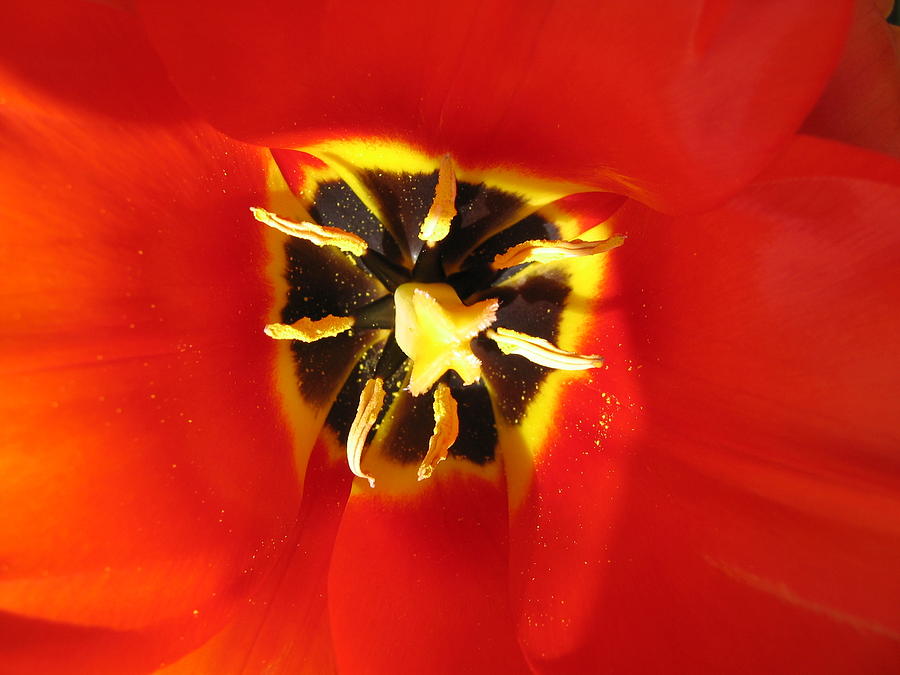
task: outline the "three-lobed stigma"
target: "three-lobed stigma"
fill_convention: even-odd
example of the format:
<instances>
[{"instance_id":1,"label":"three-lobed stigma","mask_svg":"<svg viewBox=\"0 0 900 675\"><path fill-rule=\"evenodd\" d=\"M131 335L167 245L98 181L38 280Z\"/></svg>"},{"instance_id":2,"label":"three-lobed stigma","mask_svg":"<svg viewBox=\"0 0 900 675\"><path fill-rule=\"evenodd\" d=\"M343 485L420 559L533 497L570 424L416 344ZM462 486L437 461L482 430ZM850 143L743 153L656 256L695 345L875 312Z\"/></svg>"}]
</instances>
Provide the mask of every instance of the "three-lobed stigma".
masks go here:
<instances>
[{"instance_id":1,"label":"three-lobed stigma","mask_svg":"<svg viewBox=\"0 0 900 675\"><path fill-rule=\"evenodd\" d=\"M521 357L541 366L559 370L583 370L603 366L603 359L597 355L584 355L563 350L545 339L498 325L498 311L502 305L501 297L483 297L493 289L479 289L482 299L466 303L446 277L441 260L441 244L451 234L456 215L457 182L452 158L448 154L440 159L437 182L431 206L418 231L418 237L424 244L412 270L385 283L391 293L350 316L327 315L317 319L303 317L291 324L276 323L265 326L265 333L274 339L310 342L331 338L342 333L391 328L395 359L381 358L374 374L364 385L346 440L347 462L353 474L375 485L375 478L362 467L369 435L382 415L387 393L382 363L406 364L405 388L414 398L432 393L434 428L416 476L420 481L431 477L438 463L446 459L458 437L460 427L457 401L445 380L451 370L457 374L464 387L478 383L482 377L482 364L472 347L473 339L483 336L492 340L503 354ZM252 207L255 219L285 234L321 247L334 247L350 256L358 266L385 282L384 272L391 266L358 235L342 229L309 222L294 222L262 208ZM498 271L513 267L544 263L604 253L624 243L624 236L616 235L601 241L528 239L495 256L490 268Z\"/></svg>"}]
</instances>

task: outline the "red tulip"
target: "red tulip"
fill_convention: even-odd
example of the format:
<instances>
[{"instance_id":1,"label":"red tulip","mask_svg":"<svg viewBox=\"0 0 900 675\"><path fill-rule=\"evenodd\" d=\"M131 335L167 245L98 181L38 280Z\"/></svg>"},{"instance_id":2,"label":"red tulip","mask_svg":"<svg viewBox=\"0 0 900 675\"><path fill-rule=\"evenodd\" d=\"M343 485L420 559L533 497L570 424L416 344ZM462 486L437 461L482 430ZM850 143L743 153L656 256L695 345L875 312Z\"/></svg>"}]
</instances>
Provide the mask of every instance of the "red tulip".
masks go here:
<instances>
[{"instance_id":1,"label":"red tulip","mask_svg":"<svg viewBox=\"0 0 900 675\"><path fill-rule=\"evenodd\" d=\"M642 3L608 0L602 3L327 4L145 3L126 9L86 3L12 3L0 27L0 128L3 220L0 544L0 673L409 673L892 672L900 663L900 478L897 424L900 327L900 162L896 161L900 96L887 31L861 1L853 22L848 2ZM435 219L459 212L441 249L447 270L462 228L510 197L475 186L522 194L515 207L535 219L486 242L481 261L531 236L532 226L591 241L622 232L625 244L596 256L528 268L482 296L485 322L553 339L563 350L605 358L601 369L554 374L498 350L480 327L473 344L489 389L447 378L460 435L428 480L415 480L432 432L431 398L399 393L367 447L349 472L344 444L359 392L377 371L372 360L350 371L377 333L360 310L374 287L344 253L302 245L254 221L247 208L274 225L306 215L345 229L372 219L345 184L415 233L435 194ZM355 327L307 346L267 338L262 327L326 313L352 314ZM405 171L406 188L377 183L378 171ZM459 191L435 187L441 156ZM391 259L378 229L364 232L367 246ZM340 197L326 205L320 183L333 178ZM869 86L856 96L853 72L865 72ZM466 358L470 336L462 328L456 344ZM422 320L410 329L415 340L430 330Z\"/></svg>"}]
</instances>

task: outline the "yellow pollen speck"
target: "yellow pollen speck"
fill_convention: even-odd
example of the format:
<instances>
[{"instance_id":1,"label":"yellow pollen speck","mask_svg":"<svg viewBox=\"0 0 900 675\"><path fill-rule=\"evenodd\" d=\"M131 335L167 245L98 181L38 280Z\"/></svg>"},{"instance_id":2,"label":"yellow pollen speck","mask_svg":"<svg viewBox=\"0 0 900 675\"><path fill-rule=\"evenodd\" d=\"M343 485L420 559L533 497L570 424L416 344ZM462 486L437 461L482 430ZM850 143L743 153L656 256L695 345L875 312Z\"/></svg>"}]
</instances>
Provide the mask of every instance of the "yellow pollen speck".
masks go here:
<instances>
[{"instance_id":1,"label":"yellow pollen speck","mask_svg":"<svg viewBox=\"0 0 900 675\"><path fill-rule=\"evenodd\" d=\"M439 383L435 390L433 406L435 423L433 433L429 441L428 451L418 469L418 482L430 478L437 464L447 458L449 449L457 439L459 430L459 423L457 409L457 404L448 386L443 383Z\"/></svg>"},{"instance_id":2,"label":"yellow pollen speck","mask_svg":"<svg viewBox=\"0 0 900 675\"><path fill-rule=\"evenodd\" d=\"M331 246L358 256L364 255L368 248L367 243L359 236L338 228L323 226L308 222L295 222L280 217L273 213L259 207L251 207L251 212L257 220L287 235L308 241L318 246Z\"/></svg>"},{"instance_id":3,"label":"yellow pollen speck","mask_svg":"<svg viewBox=\"0 0 900 675\"><path fill-rule=\"evenodd\" d=\"M616 235L601 241L589 241L575 240L569 241L529 240L512 247L502 254L497 255L491 265L496 269L504 269L529 262L546 263L570 258L594 255L605 252L622 245L625 239L624 235Z\"/></svg>"},{"instance_id":4,"label":"yellow pollen speck","mask_svg":"<svg viewBox=\"0 0 900 675\"><path fill-rule=\"evenodd\" d=\"M335 336L351 328L354 323L353 317L341 317L330 315L315 321L305 317L290 325L278 323L265 325L264 333L273 339L284 340L297 340L305 342L313 342L323 338Z\"/></svg>"},{"instance_id":5,"label":"yellow pollen speck","mask_svg":"<svg viewBox=\"0 0 900 675\"><path fill-rule=\"evenodd\" d=\"M451 222L456 215L455 202L457 190L456 179L452 161L449 155L444 155L440 162L438 179L433 202L419 232L419 239L426 241L429 247L442 240L449 234Z\"/></svg>"},{"instance_id":6,"label":"yellow pollen speck","mask_svg":"<svg viewBox=\"0 0 900 675\"><path fill-rule=\"evenodd\" d=\"M405 283L395 290L395 336L398 344L413 364L408 390L415 396L426 393L447 370L455 370L466 385L475 383L481 376L481 363L471 350L471 339L494 323L499 303L496 299L485 300L469 306L463 304L452 287L442 283Z\"/></svg>"},{"instance_id":7,"label":"yellow pollen speck","mask_svg":"<svg viewBox=\"0 0 900 675\"><path fill-rule=\"evenodd\" d=\"M516 354L524 357L537 364L560 370L584 370L603 366L603 358L597 355L582 355L560 349L546 340L498 326L496 330L488 330L485 335L493 340L504 354Z\"/></svg>"},{"instance_id":8,"label":"yellow pollen speck","mask_svg":"<svg viewBox=\"0 0 900 675\"><path fill-rule=\"evenodd\" d=\"M361 468L361 459L367 437L379 414L383 405L385 394L382 378L375 378L368 381L360 395L358 408L347 437L347 456L349 468L354 475L368 480L370 487L374 487L375 481L372 476L363 472Z\"/></svg>"}]
</instances>

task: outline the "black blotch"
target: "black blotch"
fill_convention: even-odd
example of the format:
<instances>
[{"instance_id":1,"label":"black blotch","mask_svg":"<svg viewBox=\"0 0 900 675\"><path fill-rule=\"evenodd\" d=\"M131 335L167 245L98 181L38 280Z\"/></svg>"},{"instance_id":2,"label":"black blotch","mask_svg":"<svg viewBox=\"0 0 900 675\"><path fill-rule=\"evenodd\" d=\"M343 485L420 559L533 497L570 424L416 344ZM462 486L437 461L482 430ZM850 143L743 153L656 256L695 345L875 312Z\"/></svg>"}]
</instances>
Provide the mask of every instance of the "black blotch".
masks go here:
<instances>
[{"instance_id":1,"label":"black blotch","mask_svg":"<svg viewBox=\"0 0 900 675\"><path fill-rule=\"evenodd\" d=\"M450 235L440 244L445 262L449 265L455 265L480 241L495 231L525 204L525 200L520 196L480 184L461 183L457 184L457 194L456 203L457 215L454 219Z\"/></svg>"},{"instance_id":2,"label":"black blotch","mask_svg":"<svg viewBox=\"0 0 900 675\"><path fill-rule=\"evenodd\" d=\"M457 402L460 429L458 439L449 452L452 457L465 458L481 466L494 460L497 443L497 434L489 394L482 384L464 386L457 375L452 372L444 376L443 380L450 388ZM433 396L431 392L416 397L402 390L397 396L390 411L391 419L390 425L384 429L385 436L379 440L385 455L401 464L419 464L425 456L434 425Z\"/></svg>"},{"instance_id":3,"label":"black blotch","mask_svg":"<svg viewBox=\"0 0 900 675\"><path fill-rule=\"evenodd\" d=\"M378 220L348 185L342 181L329 181L318 184L310 212L317 223L331 227L336 227L355 234L364 239L368 245L395 263L402 262L402 255L393 236L384 229Z\"/></svg>"},{"instance_id":4,"label":"black blotch","mask_svg":"<svg viewBox=\"0 0 900 675\"><path fill-rule=\"evenodd\" d=\"M446 379L458 404L459 426L460 424L459 437L450 450L450 455L454 457L465 458L477 464L482 465L494 460L498 439L490 395L482 384L463 386L461 380L453 372Z\"/></svg>"},{"instance_id":5,"label":"black blotch","mask_svg":"<svg viewBox=\"0 0 900 675\"><path fill-rule=\"evenodd\" d=\"M399 346L397 342L395 333L392 331L388 338L380 355L374 371L374 376L382 378L389 386L395 384L398 389L401 383L394 380L401 376L405 372L403 367L407 365L407 359L406 355Z\"/></svg>"},{"instance_id":6,"label":"black blotch","mask_svg":"<svg viewBox=\"0 0 900 675\"><path fill-rule=\"evenodd\" d=\"M540 387L550 370L517 355L504 355L492 340L480 336L473 341L473 351L482 362L483 377L490 382L495 395L495 405L500 416L508 423L517 424L521 421L529 402L538 392Z\"/></svg>"},{"instance_id":7,"label":"black blotch","mask_svg":"<svg viewBox=\"0 0 900 675\"><path fill-rule=\"evenodd\" d=\"M434 424L433 409L433 400L431 395L412 396L408 391L401 390L396 396L390 409L391 420L384 430L384 436L379 439L385 455L401 464L421 462L427 450Z\"/></svg>"},{"instance_id":8,"label":"black blotch","mask_svg":"<svg viewBox=\"0 0 900 675\"><path fill-rule=\"evenodd\" d=\"M556 224L548 220L536 212L498 233L476 248L463 264L462 269L481 264L490 264L496 255L503 253L517 244L530 240L541 239L556 240L560 238L560 231Z\"/></svg>"},{"instance_id":9,"label":"black blotch","mask_svg":"<svg viewBox=\"0 0 900 675\"><path fill-rule=\"evenodd\" d=\"M410 174L406 174L378 171L364 171L360 176L366 186L378 201L387 225L398 236L402 238L414 261L417 257L424 243L417 236L422 223L427 215L433 201L439 172Z\"/></svg>"},{"instance_id":10,"label":"black blotch","mask_svg":"<svg viewBox=\"0 0 900 675\"><path fill-rule=\"evenodd\" d=\"M368 350L356 365L344 383L326 419L325 424L334 431L341 442L345 442L358 408L360 394L374 369L381 352L383 344L377 344Z\"/></svg>"},{"instance_id":11,"label":"black blotch","mask_svg":"<svg viewBox=\"0 0 900 675\"><path fill-rule=\"evenodd\" d=\"M360 395L367 381L375 376L379 366L384 360L389 361L389 373L377 373L384 379L385 399L377 424L382 422L393 404L394 399L401 395L401 388L407 377L407 368L398 366L405 366L405 355L401 359L404 363L398 362L395 352L398 348L392 334L387 339L375 345L365 353L346 380L325 422L344 443L357 411Z\"/></svg>"},{"instance_id":12,"label":"black blotch","mask_svg":"<svg viewBox=\"0 0 900 675\"><path fill-rule=\"evenodd\" d=\"M557 336L560 319L567 299L571 291L566 274L558 270L552 270L540 275L531 275L515 285L511 284L492 289L491 295L500 299L500 307L498 311L496 325L511 329L554 342Z\"/></svg>"},{"instance_id":13,"label":"black blotch","mask_svg":"<svg viewBox=\"0 0 900 675\"><path fill-rule=\"evenodd\" d=\"M459 272L451 276L448 280L460 297L465 299L495 284L501 283L521 270L520 266L499 271L492 269L491 264L495 257L521 242L537 239L555 240L560 238L560 232L556 225L539 214L532 214L488 239L476 248L464 261Z\"/></svg>"},{"instance_id":14,"label":"black blotch","mask_svg":"<svg viewBox=\"0 0 900 675\"><path fill-rule=\"evenodd\" d=\"M329 314L344 315L377 299L383 293L369 275L358 268L348 256L330 247L318 247L306 241L290 238L285 245L287 264L286 280L289 286L287 301L282 311L282 322L292 323L302 317L317 319Z\"/></svg>"},{"instance_id":15,"label":"black blotch","mask_svg":"<svg viewBox=\"0 0 900 675\"><path fill-rule=\"evenodd\" d=\"M281 322L290 324L303 317L318 319L330 314L339 316L346 315L376 299L379 291L375 283L344 254L330 248L320 248L308 242L291 238L285 245L287 264L286 280L289 286L286 304L281 313ZM365 340L363 336L348 334L341 335L311 343L291 342L301 394L312 403L326 403L340 383L335 381L337 374L346 372Z\"/></svg>"},{"instance_id":16,"label":"black blotch","mask_svg":"<svg viewBox=\"0 0 900 675\"><path fill-rule=\"evenodd\" d=\"M359 265L374 276L391 292L404 283L410 281L410 271L407 267L393 262L370 247L364 254L357 259Z\"/></svg>"},{"instance_id":17,"label":"black blotch","mask_svg":"<svg viewBox=\"0 0 900 675\"><path fill-rule=\"evenodd\" d=\"M496 295L502 301L497 316L497 325L551 341L556 342L561 315L570 292L567 276L557 270L540 276L531 276L517 286L506 286L494 289ZM520 355L504 355L493 341L485 337L480 337L473 341L473 351L482 361L483 372L496 394L495 404L501 416L510 423L520 422L531 399L535 396L546 377L553 370L533 363Z\"/></svg>"},{"instance_id":18,"label":"black blotch","mask_svg":"<svg viewBox=\"0 0 900 675\"><path fill-rule=\"evenodd\" d=\"M295 341L290 345L295 361L300 390L303 396L312 403L321 405L329 400L341 383L338 379L351 365L355 357L367 342L364 336L345 333L334 337L311 343Z\"/></svg>"},{"instance_id":19,"label":"black blotch","mask_svg":"<svg viewBox=\"0 0 900 675\"><path fill-rule=\"evenodd\" d=\"M372 303L363 306L357 309L355 313L354 330L375 329L393 329L395 321L395 304L393 295L387 294Z\"/></svg>"},{"instance_id":20,"label":"black blotch","mask_svg":"<svg viewBox=\"0 0 900 675\"><path fill-rule=\"evenodd\" d=\"M460 183L457 189L457 213L450 236L439 246L445 262L456 264L469 253L459 273L449 280L463 298L519 273L521 267L496 274L487 268L495 255L526 239L559 239L557 226L534 213L503 231L495 232L524 202L522 197L484 186ZM346 315L377 300L383 290L344 253L292 239L286 244L288 297L281 320L289 324L304 316L316 319L329 314ZM308 344L292 343L302 395L312 402L325 402L340 388L325 424L344 440L354 419L362 387L374 373L384 343L369 348L357 364L352 361L366 343L366 337L350 333ZM501 299L497 324L555 342L562 310L570 291L566 274L556 271L489 288L487 294ZM433 428L432 395L413 397L401 388L409 375L406 366L395 370L385 383L387 395L379 424L390 410L393 419L384 429L389 435L383 446L390 457L401 463L418 463L424 457ZM369 172L363 176L397 234L417 251L419 228L432 202L438 173L411 175ZM473 350L482 359L484 372L497 393L496 408L504 420L519 423L529 400L537 393L549 370L518 356L503 355L492 341L483 337L473 340ZM333 181L319 185L310 214L321 224L353 232L396 264L402 260L394 235L386 231L345 182ZM497 438L491 399L484 385L463 386L456 373L444 375L458 403L461 433L450 454L481 464L494 460ZM474 252L472 247L492 233ZM350 370L344 383L336 380Z\"/></svg>"}]
</instances>

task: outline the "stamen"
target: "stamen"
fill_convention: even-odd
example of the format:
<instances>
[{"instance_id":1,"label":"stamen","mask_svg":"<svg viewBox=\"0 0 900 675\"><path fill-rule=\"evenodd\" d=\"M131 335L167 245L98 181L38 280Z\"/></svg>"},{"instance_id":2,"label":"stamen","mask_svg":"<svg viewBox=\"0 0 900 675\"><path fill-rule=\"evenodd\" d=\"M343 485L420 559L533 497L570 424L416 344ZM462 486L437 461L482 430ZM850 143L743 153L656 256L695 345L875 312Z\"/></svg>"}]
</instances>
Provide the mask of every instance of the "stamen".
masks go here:
<instances>
[{"instance_id":1,"label":"stamen","mask_svg":"<svg viewBox=\"0 0 900 675\"><path fill-rule=\"evenodd\" d=\"M547 367L562 370L584 370L603 366L603 358L597 355L582 355L560 349L546 340L498 326L495 330L489 330L484 334L494 341L504 354L515 354L523 356L533 362Z\"/></svg>"},{"instance_id":2,"label":"stamen","mask_svg":"<svg viewBox=\"0 0 900 675\"><path fill-rule=\"evenodd\" d=\"M367 251L368 245L362 238L354 234L338 228L324 226L309 222L295 222L280 217L273 213L257 207L250 207L251 212L257 220L287 235L308 241L318 246L332 246L360 257Z\"/></svg>"},{"instance_id":3,"label":"stamen","mask_svg":"<svg viewBox=\"0 0 900 675\"><path fill-rule=\"evenodd\" d=\"M457 439L459 430L459 423L457 409L457 403L447 385L440 382L435 389L433 405L435 423L433 433L429 441L428 451L418 469L418 482L430 478L437 464L447 458L449 449Z\"/></svg>"},{"instance_id":4,"label":"stamen","mask_svg":"<svg viewBox=\"0 0 900 675\"><path fill-rule=\"evenodd\" d=\"M427 215L420 228L419 239L425 241L430 248L449 234L451 221L457 213L455 203L457 188L455 174L452 161L449 154L443 156L440 161L438 179L433 202Z\"/></svg>"},{"instance_id":5,"label":"stamen","mask_svg":"<svg viewBox=\"0 0 900 675\"><path fill-rule=\"evenodd\" d=\"M466 385L475 383L481 375L481 363L471 350L471 339L495 322L499 302L495 299L488 299L469 306L464 305L451 286L441 283L427 284L407 283L395 290L395 334L398 345L413 363L408 389L415 397L427 392L444 373L451 369L457 372Z\"/></svg>"},{"instance_id":6,"label":"stamen","mask_svg":"<svg viewBox=\"0 0 900 675\"><path fill-rule=\"evenodd\" d=\"M592 241L574 240L570 241L536 240L529 240L512 247L502 254L497 255L492 264L494 269L504 269L531 262L546 263L569 258L593 255L605 252L622 245L625 239L624 235L615 235L607 239L599 241Z\"/></svg>"},{"instance_id":7,"label":"stamen","mask_svg":"<svg viewBox=\"0 0 900 675\"><path fill-rule=\"evenodd\" d=\"M385 394L381 377L368 380L360 395L358 408L347 437L347 455L349 468L354 475L368 480L370 487L374 487L375 481L372 476L363 472L361 468L361 459L367 437L379 414L383 405Z\"/></svg>"},{"instance_id":8,"label":"stamen","mask_svg":"<svg viewBox=\"0 0 900 675\"><path fill-rule=\"evenodd\" d=\"M264 333L275 340L297 340L309 343L324 338L335 336L351 328L354 324L354 318L329 315L318 320L314 320L304 317L290 325L278 323L265 325Z\"/></svg>"}]
</instances>

